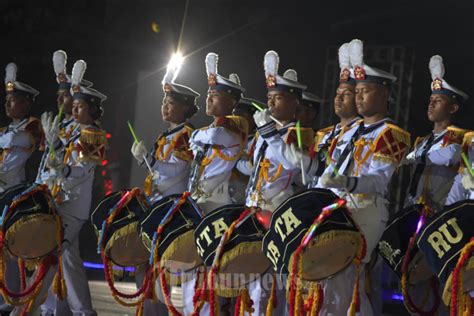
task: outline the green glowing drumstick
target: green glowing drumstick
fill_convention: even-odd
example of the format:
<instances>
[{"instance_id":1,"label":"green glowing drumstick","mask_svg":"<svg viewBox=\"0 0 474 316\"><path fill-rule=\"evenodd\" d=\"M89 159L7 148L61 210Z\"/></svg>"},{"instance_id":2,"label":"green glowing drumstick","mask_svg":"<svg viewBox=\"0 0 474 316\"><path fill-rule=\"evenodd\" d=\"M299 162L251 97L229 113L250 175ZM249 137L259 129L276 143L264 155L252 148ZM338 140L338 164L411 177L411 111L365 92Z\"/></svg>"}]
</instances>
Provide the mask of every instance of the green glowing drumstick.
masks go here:
<instances>
[{"instance_id":1,"label":"green glowing drumstick","mask_svg":"<svg viewBox=\"0 0 474 316\"><path fill-rule=\"evenodd\" d=\"M128 126L130 131L135 143L138 143L139 141L139 140L134 130L132 125L131 125L130 121L127 121Z\"/></svg>"},{"instance_id":2,"label":"green glowing drumstick","mask_svg":"<svg viewBox=\"0 0 474 316\"><path fill-rule=\"evenodd\" d=\"M472 168L471 163L470 163L468 158L466 154L465 153L461 153L462 158L466 167L471 175L472 176L474 177L474 170Z\"/></svg>"}]
</instances>

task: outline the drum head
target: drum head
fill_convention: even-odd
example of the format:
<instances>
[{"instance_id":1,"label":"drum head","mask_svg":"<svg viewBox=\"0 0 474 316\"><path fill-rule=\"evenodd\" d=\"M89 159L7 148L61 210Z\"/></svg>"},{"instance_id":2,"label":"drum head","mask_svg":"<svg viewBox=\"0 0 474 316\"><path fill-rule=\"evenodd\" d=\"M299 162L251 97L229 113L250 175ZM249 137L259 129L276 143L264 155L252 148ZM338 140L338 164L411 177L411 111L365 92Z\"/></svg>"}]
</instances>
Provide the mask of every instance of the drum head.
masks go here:
<instances>
[{"instance_id":1,"label":"drum head","mask_svg":"<svg viewBox=\"0 0 474 316\"><path fill-rule=\"evenodd\" d=\"M194 230L187 232L181 236L177 237L173 242L173 246L165 251L164 256L166 259L161 261L162 267L168 271L174 274L178 274L189 271L202 264L202 261L196 250L196 246L194 242Z\"/></svg>"},{"instance_id":2,"label":"drum head","mask_svg":"<svg viewBox=\"0 0 474 316\"><path fill-rule=\"evenodd\" d=\"M429 267L428 263L421 252L417 252L415 256L411 260L409 264L408 281L409 284L414 285L425 282L432 278L434 274L430 267Z\"/></svg>"},{"instance_id":3,"label":"drum head","mask_svg":"<svg viewBox=\"0 0 474 316\"><path fill-rule=\"evenodd\" d=\"M25 259L33 259L45 256L55 250L57 246L56 233L56 221L52 215L44 214L34 214L22 217L9 227L6 233L5 239L5 243L10 253L17 257Z\"/></svg>"},{"instance_id":4,"label":"drum head","mask_svg":"<svg viewBox=\"0 0 474 316\"><path fill-rule=\"evenodd\" d=\"M136 266L144 264L148 261L149 254L137 232L134 230L129 233L114 239L113 245L108 249L108 254L111 260L117 265L125 267L126 266Z\"/></svg>"},{"instance_id":5,"label":"drum head","mask_svg":"<svg viewBox=\"0 0 474 316\"><path fill-rule=\"evenodd\" d=\"M343 238L334 236L334 237L327 240L321 241L327 238L323 235L318 238L312 240L308 245L305 252L303 254L303 275L302 279L308 281L316 281L325 279L337 273L351 264L357 253L360 242L360 237L359 233L354 233L352 238L347 238L347 234ZM325 234L332 234L329 232Z\"/></svg>"}]
</instances>

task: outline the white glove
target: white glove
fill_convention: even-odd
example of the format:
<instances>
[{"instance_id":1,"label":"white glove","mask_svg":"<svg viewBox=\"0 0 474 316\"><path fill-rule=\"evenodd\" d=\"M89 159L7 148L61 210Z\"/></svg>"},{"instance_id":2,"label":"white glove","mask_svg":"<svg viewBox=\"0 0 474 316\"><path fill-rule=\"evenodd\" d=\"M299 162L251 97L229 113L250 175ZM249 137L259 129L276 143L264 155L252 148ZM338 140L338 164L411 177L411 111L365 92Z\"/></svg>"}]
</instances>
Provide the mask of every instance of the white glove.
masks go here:
<instances>
[{"instance_id":1,"label":"white glove","mask_svg":"<svg viewBox=\"0 0 474 316\"><path fill-rule=\"evenodd\" d=\"M148 152L148 151L143 141L139 141L141 142L134 142L131 148L131 152L137 161L141 164L147 156Z\"/></svg>"},{"instance_id":2,"label":"white glove","mask_svg":"<svg viewBox=\"0 0 474 316\"><path fill-rule=\"evenodd\" d=\"M327 173L321 177L321 183L324 187L340 189L347 189L349 182L349 177L342 175L337 175L333 177L331 174Z\"/></svg>"},{"instance_id":3,"label":"white glove","mask_svg":"<svg viewBox=\"0 0 474 316\"><path fill-rule=\"evenodd\" d=\"M257 111L253 116L255 122L258 128L272 121L269 109L265 109L264 111Z\"/></svg>"},{"instance_id":4,"label":"white glove","mask_svg":"<svg viewBox=\"0 0 474 316\"><path fill-rule=\"evenodd\" d=\"M463 175L462 178L461 182L463 186L466 190L474 190L474 178L470 173L468 170L465 170Z\"/></svg>"},{"instance_id":5,"label":"white glove","mask_svg":"<svg viewBox=\"0 0 474 316\"><path fill-rule=\"evenodd\" d=\"M59 123L60 118L58 115L53 118L53 114L50 112L44 112L41 117L41 121L46 141L49 146L54 146L54 145L58 138L60 129L60 121Z\"/></svg>"},{"instance_id":6,"label":"white glove","mask_svg":"<svg viewBox=\"0 0 474 316\"><path fill-rule=\"evenodd\" d=\"M201 151L203 147L203 144L200 142L195 142L192 137L189 141L189 148L193 151L194 155L199 151Z\"/></svg>"},{"instance_id":7,"label":"white glove","mask_svg":"<svg viewBox=\"0 0 474 316\"><path fill-rule=\"evenodd\" d=\"M402 165L410 164L414 164L416 161L416 150L414 150L407 155L406 155L402 163Z\"/></svg>"},{"instance_id":8,"label":"white glove","mask_svg":"<svg viewBox=\"0 0 474 316\"><path fill-rule=\"evenodd\" d=\"M59 160L60 159L48 157L47 162L46 160L46 165L49 169L49 173L52 178L57 178L62 177L65 175L67 168L65 164Z\"/></svg>"}]
</instances>

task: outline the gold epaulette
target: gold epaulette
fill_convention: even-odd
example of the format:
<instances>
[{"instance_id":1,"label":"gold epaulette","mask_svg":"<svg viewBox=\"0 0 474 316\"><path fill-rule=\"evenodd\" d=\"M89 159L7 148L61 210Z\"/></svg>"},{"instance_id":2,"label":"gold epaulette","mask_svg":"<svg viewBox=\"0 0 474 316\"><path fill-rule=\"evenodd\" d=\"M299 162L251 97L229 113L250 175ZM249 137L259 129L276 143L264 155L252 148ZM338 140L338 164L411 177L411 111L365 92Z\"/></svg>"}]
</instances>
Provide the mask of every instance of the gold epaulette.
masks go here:
<instances>
[{"instance_id":1,"label":"gold epaulette","mask_svg":"<svg viewBox=\"0 0 474 316\"><path fill-rule=\"evenodd\" d=\"M23 129L28 132L31 136L31 140L34 145L32 149L33 151L37 146L40 150L44 150L44 134L41 123L37 118L33 117L29 117L29 118L28 122L24 125Z\"/></svg>"},{"instance_id":2,"label":"gold epaulette","mask_svg":"<svg viewBox=\"0 0 474 316\"><path fill-rule=\"evenodd\" d=\"M450 144L462 144L464 136L464 134L468 132L468 130L459 128L454 126L448 126L443 142L443 146L446 146Z\"/></svg>"},{"instance_id":3,"label":"gold epaulette","mask_svg":"<svg viewBox=\"0 0 474 316\"><path fill-rule=\"evenodd\" d=\"M302 127L301 129L300 127L301 133L302 143L303 147L307 149L312 147L314 143L315 135L314 129L306 127ZM286 134L283 137L285 143L288 144L297 143L297 131L296 127L289 127Z\"/></svg>"},{"instance_id":4,"label":"gold epaulette","mask_svg":"<svg viewBox=\"0 0 474 316\"><path fill-rule=\"evenodd\" d=\"M318 130L316 133L314 143L316 148L321 143L323 139L327 134L331 133L334 128L334 125Z\"/></svg>"},{"instance_id":5,"label":"gold epaulette","mask_svg":"<svg viewBox=\"0 0 474 316\"><path fill-rule=\"evenodd\" d=\"M464 135L462 145L463 149L465 147L471 147L474 137L474 131L469 131L471 132L466 132Z\"/></svg>"},{"instance_id":6,"label":"gold epaulette","mask_svg":"<svg viewBox=\"0 0 474 316\"><path fill-rule=\"evenodd\" d=\"M246 141L247 136L249 127L246 119L240 116L235 116L231 115L225 117L218 120L216 124L216 127L223 127L229 130L230 131L235 133L242 137L242 141Z\"/></svg>"},{"instance_id":7,"label":"gold epaulette","mask_svg":"<svg viewBox=\"0 0 474 316\"><path fill-rule=\"evenodd\" d=\"M87 127L82 129L80 134L79 141L79 161L86 162L92 162L99 163L105 158L105 154L107 143L106 132L100 129L91 127Z\"/></svg>"},{"instance_id":8,"label":"gold epaulette","mask_svg":"<svg viewBox=\"0 0 474 316\"><path fill-rule=\"evenodd\" d=\"M374 141L372 149L374 153L374 159L383 160L396 163L400 163L404 156L407 150L409 150L411 142L410 137L410 133L395 125L394 124L386 123L386 127L377 137Z\"/></svg>"}]
</instances>

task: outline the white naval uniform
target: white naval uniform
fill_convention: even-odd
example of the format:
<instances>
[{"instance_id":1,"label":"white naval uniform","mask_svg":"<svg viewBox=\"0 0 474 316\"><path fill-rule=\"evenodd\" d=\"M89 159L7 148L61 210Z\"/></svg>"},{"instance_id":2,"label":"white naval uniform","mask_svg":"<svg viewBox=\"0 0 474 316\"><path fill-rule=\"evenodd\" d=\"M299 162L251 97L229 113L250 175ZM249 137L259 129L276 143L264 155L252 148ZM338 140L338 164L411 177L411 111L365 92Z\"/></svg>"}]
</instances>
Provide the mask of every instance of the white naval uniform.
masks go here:
<instances>
[{"instance_id":1,"label":"white naval uniform","mask_svg":"<svg viewBox=\"0 0 474 316\"><path fill-rule=\"evenodd\" d=\"M192 154L189 148L188 140L194 128L189 123L182 123L174 128L165 132L159 136L153 148L147 158L150 166L155 172L155 177L153 175L151 193L149 196L151 204L167 196L174 194L181 194L187 190L187 185L189 177ZM167 315L168 311L162 299L160 280L156 280L155 288L159 299L156 304L149 300L145 300L143 312L145 316L152 315ZM146 267L142 266L137 271L135 277L137 288L142 286L145 274ZM140 164L146 168L145 161Z\"/></svg>"},{"instance_id":2,"label":"white naval uniform","mask_svg":"<svg viewBox=\"0 0 474 316\"><path fill-rule=\"evenodd\" d=\"M73 149L69 158L66 163L66 174L61 181L61 188L60 195L62 202L57 208L63 222L64 232L64 239L62 247L62 253L63 273L67 289L67 301L70 309L73 315L96 315L96 312L93 310L86 272L80 255L79 246L79 234L82 227L88 220L91 206L92 192L92 188L95 168L101 158L94 155L94 159L85 153L86 144L81 141L81 134L85 133L85 129L92 132L103 133L97 126L92 126L82 127L81 133L71 137L69 146ZM48 272L45 277L42 289L35 302L33 308L34 312L38 312L38 306L47 294L47 290L50 286L57 268L55 265ZM101 149L102 156L104 149Z\"/></svg>"},{"instance_id":3,"label":"white naval uniform","mask_svg":"<svg viewBox=\"0 0 474 316\"><path fill-rule=\"evenodd\" d=\"M457 172L461 158L461 142L464 131L453 127L449 127L439 134L432 134L433 143L426 153L425 159L425 165L416 188L416 195L408 197L406 205L408 206L418 203L419 199L422 197L426 203L436 211L440 211L446 203L446 199ZM419 161L422 154L427 148L428 143L430 139L430 134L415 143L414 154L416 158L414 163L415 167ZM462 138L454 137L453 133L460 134ZM415 175L412 179L416 178Z\"/></svg>"},{"instance_id":4,"label":"white naval uniform","mask_svg":"<svg viewBox=\"0 0 474 316\"><path fill-rule=\"evenodd\" d=\"M0 165L0 193L11 187L25 181L25 164L33 151L35 146L35 142L31 133L24 128L35 119L27 118L16 124L12 123L0 133L0 147L2 151ZM9 289L15 292L20 291L19 276L17 261L11 258L6 260L6 281ZM0 311L7 311L12 309L13 307L5 303L3 297L0 295Z\"/></svg>"},{"instance_id":5,"label":"white naval uniform","mask_svg":"<svg viewBox=\"0 0 474 316\"><path fill-rule=\"evenodd\" d=\"M197 189L192 193L203 213L206 214L221 206L227 205L232 203L231 197L228 188L232 171L245 147L247 135L247 124L244 118L237 116L229 116L219 120L217 124L212 123L209 127L200 129L194 131L189 142L195 157L199 155L198 151L204 152L205 158L209 160L207 165L203 167L202 171L198 176L196 185ZM188 316L193 312L194 308L192 299L194 295L195 276L189 281L182 283L184 307L183 313ZM205 316L209 314L209 304L205 303L199 314ZM215 153L219 150L221 154L229 158L226 160L221 158Z\"/></svg>"},{"instance_id":6,"label":"white naval uniform","mask_svg":"<svg viewBox=\"0 0 474 316\"><path fill-rule=\"evenodd\" d=\"M183 123L159 136L148 158L149 164L156 173L153 179L153 186L151 194L149 197L152 203L169 195L176 194L180 194L186 191L191 167L192 155L188 145L189 138L194 128L189 123ZM146 167L145 162L142 162L141 166Z\"/></svg>"},{"instance_id":7,"label":"white naval uniform","mask_svg":"<svg viewBox=\"0 0 474 316\"><path fill-rule=\"evenodd\" d=\"M273 211L286 199L294 193L292 185L295 178L301 172L299 163L288 156L288 150L291 144L297 142L294 129L295 123L291 122L279 130L276 129L275 123L272 121L258 128L259 133L253 154L253 173L250 181L254 182L253 189L251 192L247 192L246 205L258 206L266 210ZM262 170L263 161L267 167L267 173L269 182L262 178L259 192L255 189Z\"/></svg>"},{"instance_id":8,"label":"white naval uniform","mask_svg":"<svg viewBox=\"0 0 474 316\"><path fill-rule=\"evenodd\" d=\"M343 126L339 123L333 126L328 127L317 131L316 133L315 142L313 150L316 157L319 165L316 172L322 174L326 166L326 161L325 156L333 140L339 136L342 132L342 134L356 125L360 121L360 117L356 117L345 126ZM311 180L308 186L309 188L313 188L317 187L319 175L308 174L308 176Z\"/></svg>"},{"instance_id":9,"label":"white naval uniform","mask_svg":"<svg viewBox=\"0 0 474 316\"><path fill-rule=\"evenodd\" d=\"M363 264L367 263L383 232L388 218L387 200L385 198L392 175L399 164L409 146L409 134L388 122L388 118L370 125L363 125L366 131L376 127L371 131L360 136L353 149L344 160L339 159L344 150L350 143L353 136L359 129L359 123L335 140L329 154L333 162L325 169L324 174L333 174L335 170L335 164L339 164L337 173L351 177L351 183L348 189L357 206L353 205L350 198L346 197L346 192L339 189L332 189L337 195L347 198L349 207L355 220L363 233L367 244L367 254L363 260ZM355 268L353 264L325 282L324 289L325 298L321 313L323 315L345 315L350 305L355 277ZM364 289L364 276L362 272L360 280L360 315L368 316L374 315ZM393 143L386 145L385 138L389 142L394 138L398 144ZM396 133L397 137L389 137ZM318 186L323 187L320 180Z\"/></svg>"},{"instance_id":10,"label":"white naval uniform","mask_svg":"<svg viewBox=\"0 0 474 316\"><path fill-rule=\"evenodd\" d=\"M197 188L193 194L205 215L218 207L233 203L232 202L229 191L228 186L232 171L245 147L246 139L246 122L244 118L237 116L229 116L222 119L220 123L215 126L212 124L206 128L195 130L189 142L193 151L195 158L199 150L205 149L205 158L211 161L204 167L197 180ZM227 160L223 159L217 155L217 152L229 158ZM245 125L245 128L238 128Z\"/></svg>"}]
</instances>

